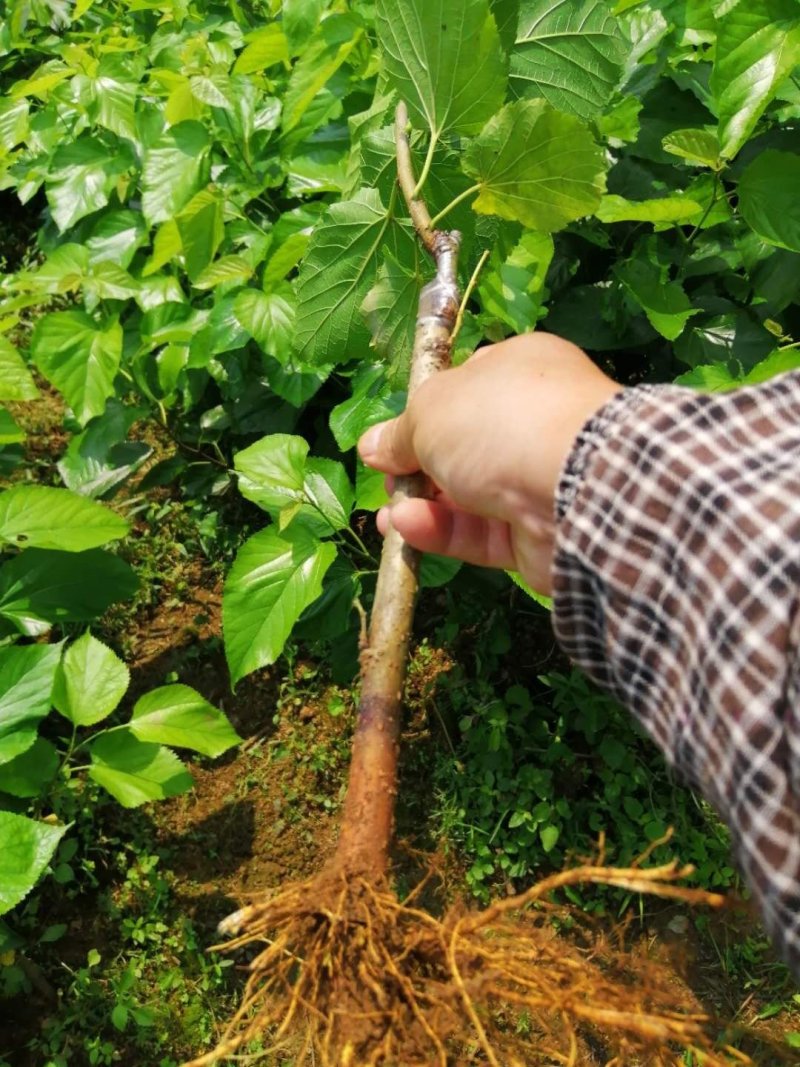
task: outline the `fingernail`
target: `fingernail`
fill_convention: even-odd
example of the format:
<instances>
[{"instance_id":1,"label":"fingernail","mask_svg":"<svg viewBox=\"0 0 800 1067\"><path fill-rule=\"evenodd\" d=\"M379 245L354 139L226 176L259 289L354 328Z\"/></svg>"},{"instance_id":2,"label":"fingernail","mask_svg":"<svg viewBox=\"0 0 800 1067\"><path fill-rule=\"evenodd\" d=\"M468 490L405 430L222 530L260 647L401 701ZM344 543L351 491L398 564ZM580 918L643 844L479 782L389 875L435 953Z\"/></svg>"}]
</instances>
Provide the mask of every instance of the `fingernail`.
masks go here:
<instances>
[{"instance_id":1,"label":"fingernail","mask_svg":"<svg viewBox=\"0 0 800 1067\"><path fill-rule=\"evenodd\" d=\"M359 452L363 459L374 455L378 450L381 436L384 426L383 424L377 424L366 431L359 440L358 447Z\"/></svg>"}]
</instances>

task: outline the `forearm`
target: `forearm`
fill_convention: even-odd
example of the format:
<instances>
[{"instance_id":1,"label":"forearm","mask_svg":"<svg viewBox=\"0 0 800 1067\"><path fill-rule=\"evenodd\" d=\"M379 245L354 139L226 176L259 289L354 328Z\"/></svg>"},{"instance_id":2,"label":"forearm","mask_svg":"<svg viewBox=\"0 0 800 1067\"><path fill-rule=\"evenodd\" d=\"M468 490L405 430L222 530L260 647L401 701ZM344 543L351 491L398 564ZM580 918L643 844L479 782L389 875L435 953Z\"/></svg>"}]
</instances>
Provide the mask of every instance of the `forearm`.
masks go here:
<instances>
[{"instance_id":1,"label":"forearm","mask_svg":"<svg viewBox=\"0 0 800 1067\"><path fill-rule=\"evenodd\" d=\"M676 387L642 387L621 392L584 427L564 469L557 500L557 540L553 572L555 632L567 653L600 684L612 690L637 717L681 774L716 806L732 829L737 859L762 908L766 924L796 969L800 971L800 740L795 693L800 545L800 377L787 376L761 387L711 397Z\"/></svg>"}]
</instances>

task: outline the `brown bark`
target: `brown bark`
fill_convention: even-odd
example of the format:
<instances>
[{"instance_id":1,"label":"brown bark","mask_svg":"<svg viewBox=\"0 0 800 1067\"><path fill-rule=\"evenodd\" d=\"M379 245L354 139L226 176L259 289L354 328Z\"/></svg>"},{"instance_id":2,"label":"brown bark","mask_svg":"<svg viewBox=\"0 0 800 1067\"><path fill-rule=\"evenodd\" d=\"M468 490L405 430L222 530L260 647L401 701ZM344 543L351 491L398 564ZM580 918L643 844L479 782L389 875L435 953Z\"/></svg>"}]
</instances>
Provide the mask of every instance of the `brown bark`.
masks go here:
<instances>
[{"instance_id":1,"label":"brown bark","mask_svg":"<svg viewBox=\"0 0 800 1067\"><path fill-rule=\"evenodd\" d=\"M378 878L385 874L392 834L397 780L398 742L408 648L418 584L419 553L406 544L392 527L384 540L367 647L361 654L361 695L341 830L335 862L339 868ZM436 277L421 290L410 372L409 397L426 380L449 364L452 333L458 311L457 263L460 235L455 232L437 232L430 229L430 217L423 200L413 198L414 183L406 129L408 116L402 103L397 110L396 131L399 179L418 235L436 262ZM397 479L393 501L427 495L427 479L420 474Z\"/></svg>"}]
</instances>

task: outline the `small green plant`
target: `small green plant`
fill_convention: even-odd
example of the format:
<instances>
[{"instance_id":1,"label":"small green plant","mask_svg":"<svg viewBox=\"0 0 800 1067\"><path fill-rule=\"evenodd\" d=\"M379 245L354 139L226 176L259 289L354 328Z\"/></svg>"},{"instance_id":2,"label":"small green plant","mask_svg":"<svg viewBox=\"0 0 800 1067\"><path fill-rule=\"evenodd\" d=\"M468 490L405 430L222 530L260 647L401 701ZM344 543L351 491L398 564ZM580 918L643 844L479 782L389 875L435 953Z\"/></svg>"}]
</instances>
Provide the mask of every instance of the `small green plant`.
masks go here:
<instances>
[{"instance_id":1,"label":"small green plant","mask_svg":"<svg viewBox=\"0 0 800 1067\"><path fill-rule=\"evenodd\" d=\"M226 717L188 686L175 684L153 689L136 700L129 721L96 729L115 713L129 686L129 670L116 654L88 631L71 642L27 643L30 638L43 638L54 625L84 624L101 614L112 602L129 597L137 584L131 568L115 555L99 547L128 533L128 522L107 507L66 489L19 485L0 493L0 622L4 627L0 648L0 915L9 911L22 901L47 869L61 844L62 854L52 873L61 884L71 877L62 839L67 830L57 797L80 784L82 772L127 808L183 792L193 781L170 744L215 757L240 740Z\"/></svg>"}]
</instances>

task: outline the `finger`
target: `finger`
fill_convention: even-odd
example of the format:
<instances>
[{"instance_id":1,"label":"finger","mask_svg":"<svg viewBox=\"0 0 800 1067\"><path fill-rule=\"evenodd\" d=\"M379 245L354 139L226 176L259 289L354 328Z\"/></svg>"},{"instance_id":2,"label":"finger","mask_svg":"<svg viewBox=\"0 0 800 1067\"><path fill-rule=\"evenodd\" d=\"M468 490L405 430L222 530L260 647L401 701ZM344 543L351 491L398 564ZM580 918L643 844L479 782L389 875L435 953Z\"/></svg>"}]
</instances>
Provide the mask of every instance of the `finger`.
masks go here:
<instances>
[{"instance_id":1,"label":"finger","mask_svg":"<svg viewBox=\"0 0 800 1067\"><path fill-rule=\"evenodd\" d=\"M407 412L395 419L375 425L364 433L358 443L358 451L363 461L369 466L387 473L398 475L414 473L421 468L413 446L411 422Z\"/></svg>"},{"instance_id":2,"label":"finger","mask_svg":"<svg viewBox=\"0 0 800 1067\"><path fill-rule=\"evenodd\" d=\"M390 523L410 545L420 550L453 557L481 566L511 569L516 567L508 525L498 520L488 519L465 512L439 500L409 499L382 510L378 520L380 532L385 533Z\"/></svg>"}]
</instances>

